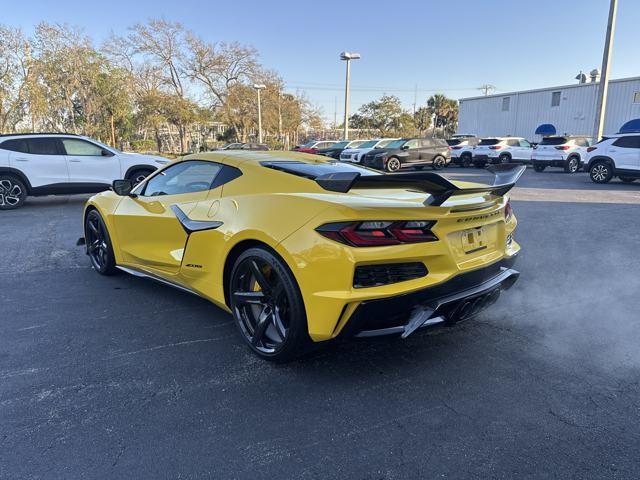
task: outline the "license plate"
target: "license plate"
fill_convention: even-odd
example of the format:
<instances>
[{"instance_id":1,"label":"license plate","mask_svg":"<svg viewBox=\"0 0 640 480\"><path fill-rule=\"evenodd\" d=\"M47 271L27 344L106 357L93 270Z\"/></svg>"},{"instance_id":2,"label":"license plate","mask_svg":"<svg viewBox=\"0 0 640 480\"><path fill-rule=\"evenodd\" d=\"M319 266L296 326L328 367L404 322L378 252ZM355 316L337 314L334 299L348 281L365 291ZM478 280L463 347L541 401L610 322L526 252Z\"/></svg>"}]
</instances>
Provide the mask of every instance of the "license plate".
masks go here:
<instances>
[{"instance_id":1,"label":"license plate","mask_svg":"<svg viewBox=\"0 0 640 480\"><path fill-rule=\"evenodd\" d=\"M470 229L461 232L462 248L465 254L471 254L486 249L489 241L486 234L484 227L478 227Z\"/></svg>"}]
</instances>

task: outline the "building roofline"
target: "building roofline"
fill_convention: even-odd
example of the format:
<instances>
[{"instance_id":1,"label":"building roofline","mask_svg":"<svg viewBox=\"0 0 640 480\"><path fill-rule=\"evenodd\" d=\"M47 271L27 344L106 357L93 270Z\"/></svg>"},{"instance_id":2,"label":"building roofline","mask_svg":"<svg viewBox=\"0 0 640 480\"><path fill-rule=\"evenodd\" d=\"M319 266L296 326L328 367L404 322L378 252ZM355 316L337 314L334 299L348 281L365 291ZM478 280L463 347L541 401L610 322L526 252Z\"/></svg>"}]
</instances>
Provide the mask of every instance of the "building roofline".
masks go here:
<instances>
[{"instance_id":1,"label":"building roofline","mask_svg":"<svg viewBox=\"0 0 640 480\"><path fill-rule=\"evenodd\" d=\"M506 97L521 94L532 93L545 91L562 90L570 88L576 88L597 85L601 82L598 82L575 84L548 87L525 90L508 92L497 94L476 96L472 97L460 98L459 102L471 100ZM640 80L640 75L635 77L630 77L610 80L609 83L619 83L631 81L636 81Z\"/></svg>"}]
</instances>

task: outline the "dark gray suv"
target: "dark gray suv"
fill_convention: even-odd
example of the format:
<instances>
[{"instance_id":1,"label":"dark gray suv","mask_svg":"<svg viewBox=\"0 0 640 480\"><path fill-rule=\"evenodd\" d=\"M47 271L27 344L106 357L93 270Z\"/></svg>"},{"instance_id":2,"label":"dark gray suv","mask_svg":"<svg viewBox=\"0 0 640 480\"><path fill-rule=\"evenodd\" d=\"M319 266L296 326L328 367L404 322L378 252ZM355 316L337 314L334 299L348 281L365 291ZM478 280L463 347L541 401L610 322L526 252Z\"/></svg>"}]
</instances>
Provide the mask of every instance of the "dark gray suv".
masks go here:
<instances>
[{"instance_id":1,"label":"dark gray suv","mask_svg":"<svg viewBox=\"0 0 640 480\"><path fill-rule=\"evenodd\" d=\"M418 138L403 138L392 142L384 148L372 150L363 157L362 164L365 166L390 172L396 172L402 168L413 167L417 169L421 169L425 166L430 166L434 169L438 170L444 168L450 161L450 153L447 142L442 139Z\"/></svg>"}]
</instances>

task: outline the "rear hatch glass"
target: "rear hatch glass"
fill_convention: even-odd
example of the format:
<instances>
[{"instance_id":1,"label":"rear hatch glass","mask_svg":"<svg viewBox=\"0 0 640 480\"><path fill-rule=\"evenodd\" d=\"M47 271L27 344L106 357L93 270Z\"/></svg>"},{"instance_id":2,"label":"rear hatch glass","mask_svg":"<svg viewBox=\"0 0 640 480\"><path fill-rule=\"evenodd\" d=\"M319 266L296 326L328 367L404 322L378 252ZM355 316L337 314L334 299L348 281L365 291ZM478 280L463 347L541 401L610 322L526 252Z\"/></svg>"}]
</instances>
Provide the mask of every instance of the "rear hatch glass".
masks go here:
<instances>
[{"instance_id":1,"label":"rear hatch glass","mask_svg":"<svg viewBox=\"0 0 640 480\"><path fill-rule=\"evenodd\" d=\"M448 139L447 142L449 146L455 146L460 144L461 142L462 144L462 140L458 139Z\"/></svg>"},{"instance_id":2,"label":"rear hatch glass","mask_svg":"<svg viewBox=\"0 0 640 480\"><path fill-rule=\"evenodd\" d=\"M481 146L491 146L496 145L501 142L500 141L499 139L492 138L488 138L486 139L482 139L479 143L478 145Z\"/></svg>"},{"instance_id":3,"label":"rear hatch glass","mask_svg":"<svg viewBox=\"0 0 640 480\"><path fill-rule=\"evenodd\" d=\"M562 145L566 143L567 143L567 139L564 137L546 137L548 138L543 138L539 145L544 146L546 145L551 146L555 146Z\"/></svg>"}]
</instances>

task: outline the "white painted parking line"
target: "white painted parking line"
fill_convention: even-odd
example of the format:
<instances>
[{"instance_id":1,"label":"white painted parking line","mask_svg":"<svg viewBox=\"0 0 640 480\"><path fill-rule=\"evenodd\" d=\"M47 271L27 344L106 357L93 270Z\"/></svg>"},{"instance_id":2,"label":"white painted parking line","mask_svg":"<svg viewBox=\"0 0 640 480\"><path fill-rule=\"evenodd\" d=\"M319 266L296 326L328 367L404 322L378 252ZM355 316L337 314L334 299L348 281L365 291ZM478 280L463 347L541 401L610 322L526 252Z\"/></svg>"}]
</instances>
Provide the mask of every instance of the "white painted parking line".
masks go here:
<instances>
[{"instance_id":1,"label":"white painted parking line","mask_svg":"<svg viewBox=\"0 0 640 480\"><path fill-rule=\"evenodd\" d=\"M559 202L625 204L640 204L640 188L638 191L618 190L598 190L576 189L561 189L535 188L515 187L510 194L513 200L528 201Z\"/></svg>"}]
</instances>

